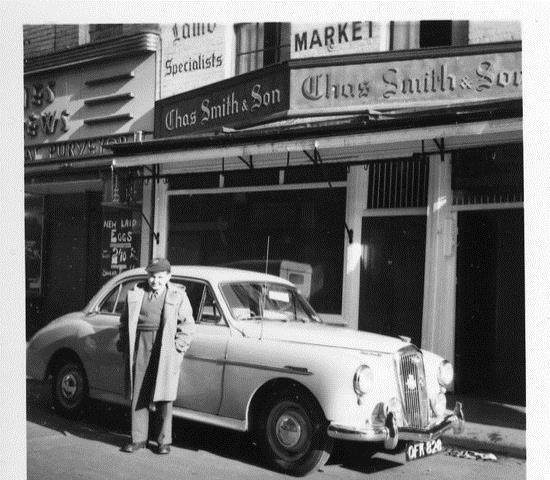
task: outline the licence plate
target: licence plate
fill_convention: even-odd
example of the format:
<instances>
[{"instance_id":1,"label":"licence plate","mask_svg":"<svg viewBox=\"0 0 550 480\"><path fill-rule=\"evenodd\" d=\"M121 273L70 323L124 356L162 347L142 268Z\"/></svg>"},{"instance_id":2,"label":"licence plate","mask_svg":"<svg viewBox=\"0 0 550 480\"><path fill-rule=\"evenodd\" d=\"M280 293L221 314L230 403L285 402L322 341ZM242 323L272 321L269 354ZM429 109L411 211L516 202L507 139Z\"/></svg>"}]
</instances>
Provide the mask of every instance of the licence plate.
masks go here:
<instances>
[{"instance_id":1,"label":"licence plate","mask_svg":"<svg viewBox=\"0 0 550 480\"><path fill-rule=\"evenodd\" d=\"M407 446L406 451L406 460L409 461L418 459L439 453L443 450L443 445L441 439L437 439L424 442L415 443L411 443Z\"/></svg>"}]
</instances>

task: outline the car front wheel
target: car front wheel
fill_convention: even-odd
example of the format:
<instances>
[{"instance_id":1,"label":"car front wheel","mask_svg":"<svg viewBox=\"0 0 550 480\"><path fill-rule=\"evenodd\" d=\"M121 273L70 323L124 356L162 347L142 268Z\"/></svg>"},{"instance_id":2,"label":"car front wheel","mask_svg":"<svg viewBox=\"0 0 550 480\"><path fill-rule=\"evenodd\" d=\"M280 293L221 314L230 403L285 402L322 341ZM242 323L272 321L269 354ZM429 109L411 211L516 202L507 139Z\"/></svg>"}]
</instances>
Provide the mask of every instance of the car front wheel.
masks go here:
<instances>
[{"instance_id":1,"label":"car front wheel","mask_svg":"<svg viewBox=\"0 0 550 480\"><path fill-rule=\"evenodd\" d=\"M65 360L60 362L54 372L52 382L52 388L53 400L56 410L68 417L75 417L81 414L87 395L87 382L85 373L83 368L79 362L72 360Z\"/></svg>"},{"instance_id":2,"label":"car front wheel","mask_svg":"<svg viewBox=\"0 0 550 480\"><path fill-rule=\"evenodd\" d=\"M298 392L288 391L275 396L267 405L262 414L257 430L259 444L265 456L271 465L287 473L300 476L306 474L327 461L332 449L333 441L327 434L327 422L319 406L309 395Z\"/></svg>"}]
</instances>

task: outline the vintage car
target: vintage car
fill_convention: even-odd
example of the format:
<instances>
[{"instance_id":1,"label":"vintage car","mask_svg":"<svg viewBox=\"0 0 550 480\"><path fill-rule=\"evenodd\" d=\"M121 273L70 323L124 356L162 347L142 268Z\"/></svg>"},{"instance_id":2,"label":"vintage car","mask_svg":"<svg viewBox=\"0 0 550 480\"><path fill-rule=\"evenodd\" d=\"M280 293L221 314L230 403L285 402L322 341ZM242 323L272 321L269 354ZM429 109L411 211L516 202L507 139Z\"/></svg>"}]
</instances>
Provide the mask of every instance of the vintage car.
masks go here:
<instances>
[{"instance_id":1,"label":"vintage car","mask_svg":"<svg viewBox=\"0 0 550 480\"><path fill-rule=\"evenodd\" d=\"M439 437L448 429L461 430L465 422L459 402L452 412L446 409L446 390L453 381L453 369L450 363L435 354L418 349L405 338L394 338L324 323L292 283L275 276L235 269L198 266L177 266L172 268L172 282L184 285L194 311L197 327L191 346L183 358L177 399L174 404L174 416L253 434L271 466L294 475L304 475L328 460L334 439L379 443L389 450L395 449L399 441L417 443L408 450L411 456L434 452L441 448ZM82 311L64 315L41 329L30 341L27 348L27 371L31 378L45 380L51 377L55 409L67 415L78 413L87 397L127 405L123 390L123 359L117 348L119 320L128 291L148 276L143 268L125 272L108 281Z\"/></svg>"}]
</instances>

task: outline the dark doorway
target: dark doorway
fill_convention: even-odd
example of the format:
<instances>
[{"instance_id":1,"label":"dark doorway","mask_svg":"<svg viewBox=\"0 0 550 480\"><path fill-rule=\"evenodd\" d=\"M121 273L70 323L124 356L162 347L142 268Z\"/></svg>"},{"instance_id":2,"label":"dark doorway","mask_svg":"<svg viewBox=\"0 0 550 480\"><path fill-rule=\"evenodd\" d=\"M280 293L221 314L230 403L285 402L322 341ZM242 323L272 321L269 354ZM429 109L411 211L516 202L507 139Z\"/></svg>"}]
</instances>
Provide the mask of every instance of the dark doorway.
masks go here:
<instances>
[{"instance_id":1,"label":"dark doorway","mask_svg":"<svg viewBox=\"0 0 550 480\"><path fill-rule=\"evenodd\" d=\"M45 202L44 273L45 280L44 289L44 307L41 322L36 328L40 328L56 317L69 312L82 309L100 285L100 275L101 205L101 192L88 192L75 194L46 195Z\"/></svg>"},{"instance_id":2,"label":"dark doorway","mask_svg":"<svg viewBox=\"0 0 550 480\"><path fill-rule=\"evenodd\" d=\"M392 336L403 335L410 337L415 344L419 346L421 341L424 282L426 227L426 216L396 216L394 217L368 217L363 219L362 232L362 265L360 287L360 300L359 329Z\"/></svg>"},{"instance_id":3,"label":"dark doorway","mask_svg":"<svg viewBox=\"0 0 550 480\"><path fill-rule=\"evenodd\" d=\"M457 286L456 297L456 390L460 393L474 395L494 400L525 405L525 324L523 211L519 209L486 211L460 212L458 216Z\"/></svg>"}]
</instances>

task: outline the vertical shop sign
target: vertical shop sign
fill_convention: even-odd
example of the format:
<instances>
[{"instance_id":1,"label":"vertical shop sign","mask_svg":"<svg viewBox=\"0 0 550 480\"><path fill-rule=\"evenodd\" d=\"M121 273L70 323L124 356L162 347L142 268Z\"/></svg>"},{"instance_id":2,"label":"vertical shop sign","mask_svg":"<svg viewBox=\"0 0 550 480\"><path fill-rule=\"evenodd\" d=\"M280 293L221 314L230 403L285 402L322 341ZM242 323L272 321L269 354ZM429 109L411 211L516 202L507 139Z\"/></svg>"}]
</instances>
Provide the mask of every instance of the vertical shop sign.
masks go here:
<instances>
[{"instance_id":1,"label":"vertical shop sign","mask_svg":"<svg viewBox=\"0 0 550 480\"><path fill-rule=\"evenodd\" d=\"M141 216L138 210L122 208L104 207L103 216L102 239L102 264L101 273L102 281L104 282L125 270L138 267L141 238Z\"/></svg>"},{"instance_id":2,"label":"vertical shop sign","mask_svg":"<svg viewBox=\"0 0 550 480\"><path fill-rule=\"evenodd\" d=\"M41 292L42 278L42 246L43 230L44 208L44 198L40 195L25 194L25 248L26 290L27 296L40 296Z\"/></svg>"}]
</instances>

